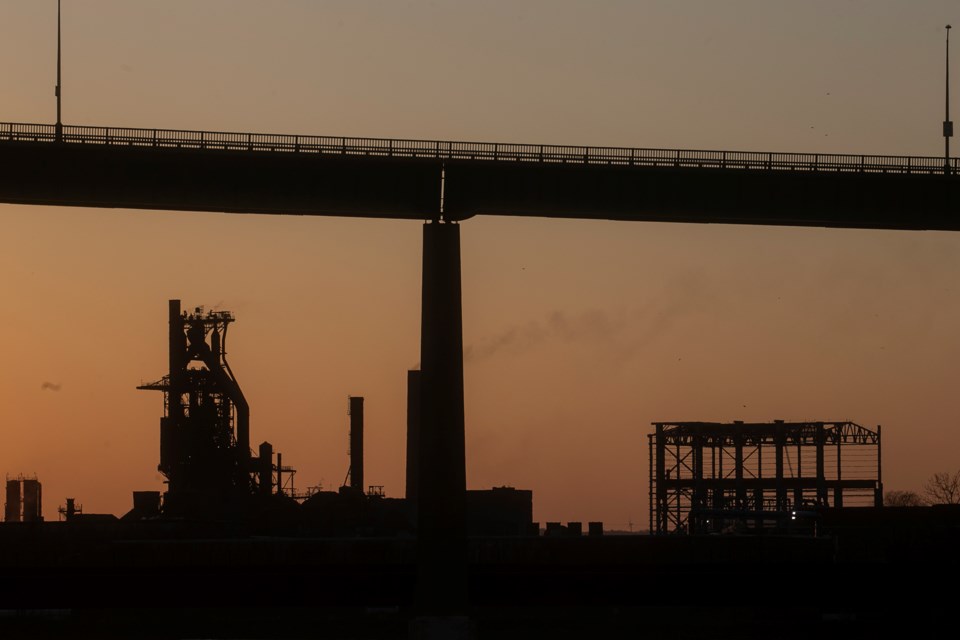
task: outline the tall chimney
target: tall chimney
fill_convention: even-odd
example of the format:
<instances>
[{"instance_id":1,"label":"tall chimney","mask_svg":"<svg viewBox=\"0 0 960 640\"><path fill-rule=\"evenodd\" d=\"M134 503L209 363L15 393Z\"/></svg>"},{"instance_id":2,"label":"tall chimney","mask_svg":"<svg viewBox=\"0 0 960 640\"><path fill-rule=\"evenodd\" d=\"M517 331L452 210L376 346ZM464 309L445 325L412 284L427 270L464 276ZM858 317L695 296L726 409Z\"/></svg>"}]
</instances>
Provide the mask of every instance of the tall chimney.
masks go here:
<instances>
[{"instance_id":1,"label":"tall chimney","mask_svg":"<svg viewBox=\"0 0 960 640\"><path fill-rule=\"evenodd\" d=\"M362 494L364 493L364 471L363 440L364 415L363 410L364 398L351 396L349 400L350 430L350 485L353 490Z\"/></svg>"},{"instance_id":2,"label":"tall chimney","mask_svg":"<svg viewBox=\"0 0 960 640\"><path fill-rule=\"evenodd\" d=\"M421 374L421 370L409 370L407 376L407 435L406 470L406 490L405 497L414 507L418 498L419 480L419 458Z\"/></svg>"}]
</instances>

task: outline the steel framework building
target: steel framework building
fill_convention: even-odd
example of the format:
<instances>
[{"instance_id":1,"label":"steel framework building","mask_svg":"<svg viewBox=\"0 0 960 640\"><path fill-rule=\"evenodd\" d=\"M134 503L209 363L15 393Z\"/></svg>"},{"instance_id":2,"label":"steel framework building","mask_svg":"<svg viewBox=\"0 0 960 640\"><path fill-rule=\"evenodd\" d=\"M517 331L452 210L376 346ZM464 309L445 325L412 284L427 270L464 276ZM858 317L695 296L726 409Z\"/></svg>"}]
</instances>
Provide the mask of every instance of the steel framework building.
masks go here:
<instances>
[{"instance_id":1,"label":"steel framework building","mask_svg":"<svg viewBox=\"0 0 960 640\"><path fill-rule=\"evenodd\" d=\"M882 502L880 426L874 431L851 422L746 423L738 421L731 423L686 422L653 422L655 432L649 435L649 464L650 530L653 534L686 533L787 529L817 507L880 506Z\"/></svg>"}]
</instances>

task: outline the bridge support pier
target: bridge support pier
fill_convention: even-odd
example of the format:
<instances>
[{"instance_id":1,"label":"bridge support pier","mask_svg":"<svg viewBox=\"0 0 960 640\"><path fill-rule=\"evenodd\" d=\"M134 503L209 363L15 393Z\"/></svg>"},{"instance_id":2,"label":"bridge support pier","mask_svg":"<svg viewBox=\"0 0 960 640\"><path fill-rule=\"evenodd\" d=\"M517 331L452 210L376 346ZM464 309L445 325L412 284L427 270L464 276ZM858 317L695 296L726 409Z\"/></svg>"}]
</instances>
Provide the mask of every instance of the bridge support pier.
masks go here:
<instances>
[{"instance_id":1,"label":"bridge support pier","mask_svg":"<svg viewBox=\"0 0 960 640\"><path fill-rule=\"evenodd\" d=\"M419 437L418 540L417 547L418 569L416 598L421 638L433 635L422 626L432 627L429 621L444 621L439 626L450 632L450 624L465 620L467 604L467 564L465 498L466 487L465 468L463 357L459 224L446 222L424 223L423 235L421 350L421 417Z\"/></svg>"}]
</instances>

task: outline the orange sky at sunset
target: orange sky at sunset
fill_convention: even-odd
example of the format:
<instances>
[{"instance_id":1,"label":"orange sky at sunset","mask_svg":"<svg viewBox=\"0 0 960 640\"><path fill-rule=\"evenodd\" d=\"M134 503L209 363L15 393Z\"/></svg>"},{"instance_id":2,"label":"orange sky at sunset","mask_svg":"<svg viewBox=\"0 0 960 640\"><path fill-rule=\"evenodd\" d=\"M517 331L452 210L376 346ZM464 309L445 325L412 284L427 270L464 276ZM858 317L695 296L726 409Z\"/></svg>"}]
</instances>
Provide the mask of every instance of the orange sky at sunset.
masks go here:
<instances>
[{"instance_id":1,"label":"orange sky at sunset","mask_svg":"<svg viewBox=\"0 0 960 640\"><path fill-rule=\"evenodd\" d=\"M506 2L167 0L64 0L64 123L70 124L627 146L942 155L944 25L958 17L955 2L745 0L668 2L556 0ZM960 234L571 221L477 217L462 226L468 486L510 485L534 490L534 520L603 520L609 528L646 528L648 423L657 420L849 420L884 429L884 487L916 490L933 471L960 469ZM167 299L235 311L228 358L251 405L252 441L269 440L298 471L297 486L339 487L347 470L347 395L366 396L367 480L395 497L404 494L405 372L419 361L420 226L419 222L53 208L0 205L0 358L0 474L36 473L44 485L44 515L51 520L68 495L90 512L125 513L133 490L162 489L157 463L162 395L134 389L165 374ZM0 7L0 122L54 122L55 1L7 0Z\"/></svg>"}]
</instances>

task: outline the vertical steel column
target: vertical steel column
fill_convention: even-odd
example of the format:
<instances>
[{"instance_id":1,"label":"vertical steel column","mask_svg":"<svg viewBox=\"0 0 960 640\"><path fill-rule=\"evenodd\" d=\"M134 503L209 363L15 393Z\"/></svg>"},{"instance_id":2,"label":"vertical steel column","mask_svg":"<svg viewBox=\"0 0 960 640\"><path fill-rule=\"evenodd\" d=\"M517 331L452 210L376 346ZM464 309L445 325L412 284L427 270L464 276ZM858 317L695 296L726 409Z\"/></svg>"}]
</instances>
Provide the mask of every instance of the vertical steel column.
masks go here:
<instances>
[{"instance_id":1,"label":"vertical steel column","mask_svg":"<svg viewBox=\"0 0 960 640\"><path fill-rule=\"evenodd\" d=\"M702 511L706 505L706 501L703 488L703 438L699 429L692 435L693 471L693 492L691 508L691 516L689 519L690 533L701 533L703 516Z\"/></svg>"},{"instance_id":2,"label":"vertical steel column","mask_svg":"<svg viewBox=\"0 0 960 640\"><path fill-rule=\"evenodd\" d=\"M794 509L798 509L802 506L803 498L803 491L802 454L802 448L803 436L802 432L798 432L797 453L797 464L796 479L798 483L794 490Z\"/></svg>"},{"instance_id":3,"label":"vertical steel column","mask_svg":"<svg viewBox=\"0 0 960 640\"><path fill-rule=\"evenodd\" d=\"M466 581L465 466L463 362L459 224L434 222L423 226L421 354L421 410L419 459L418 560L417 604L422 616L457 616L465 613L467 601Z\"/></svg>"},{"instance_id":4,"label":"vertical steel column","mask_svg":"<svg viewBox=\"0 0 960 640\"><path fill-rule=\"evenodd\" d=\"M883 507L883 494L882 471L882 444L881 425L877 425L877 486L875 490L875 498L874 503L876 507Z\"/></svg>"},{"instance_id":5,"label":"vertical steel column","mask_svg":"<svg viewBox=\"0 0 960 640\"><path fill-rule=\"evenodd\" d=\"M754 503L753 507L755 511L760 512L764 511L764 504L765 492L762 481L754 491L753 501ZM757 469L756 478L761 481L763 476L762 465L763 437L761 436L755 443L756 458L757 460L756 465ZM758 516L755 521L755 526L758 531L762 530L764 522L762 517Z\"/></svg>"},{"instance_id":6,"label":"vertical steel column","mask_svg":"<svg viewBox=\"0 0 960 640\"><path fill-rule=\"evenodd\" d=\"M827 502L827 493L825 481L824 447L825 443L825 432L824 425L818 424L816 431L816 472L817 502L819 506L825 506Z\"/></svg>"},{"instance_id":7,"label":"vertical steel column","mask_svg":"<svg viewBox=\"0 0 960 640\"><path fill-rule=\"evenodd\" d=\"M784 458L785 428L780 425L775 427L775 468L776 477L775 481L776 485L776 511L784 511L786 508L786 490L784 484Z\"/></svg>"},{"instance_id":8,"label":"vertical steel column","mask_svg":"<svg viewBox=\"0 0 960 640\"><path fill-rule=\"evenodd\" d=\"M674 492L675 500L675 521L679 524L682 520L682 508L683 510L682 498L686 496L690 498L689 503L692 507L692 493L686 493L679 483L682 473L682 458L679 438L676 438L675 443L673 463L673 467L676 491ZM687 525L689 533L689 513Z\"/></svg>"},{"instance_id":9,"label":"vertical steel column","mask_svg":"<svg viewBox=\"0 0 960 640\"><path fill-rule=\"evenodd\" d=\"M649 517L648 530L652 535L657 531L654 524L655 520L656 504L655 496L656 486L655 482L653 453L654 449L654 440L652 435L648 435L648 513Z\"/></svg>"},{"instance_id":10,"label":"vertical steel column","mask_svg":"<svg viewBox=\"0 0 960 640\"><path fill-rule=\"evenodd\" d=\"M744 434L742 425L736 425L734 429L735 459L735 479L737 510L742 510L746 509L746 491L744 483L744 458L743 454Z\"/></svg>"},{"instance_id":11,"label":"vertical steel column","mask_svg":"<svg viewBox=\"0 0 960 640\"><path fill-rule=\"evenodd\" d=\"M842 479L841 464L841 438L838 436L836 446L837 457L836 466L836 475L837 485L834 491L834 507L843 507L843 491L842 486L840 483Z\"/></svg>"},{"instance_id":12,"label":"vertical steel column","mask_svg":"<svg viewBox=\"0 0 960 640\"><path fill-rule=\"evenodd\" d=\"M666 460L665 462L666 450L663 424L656 424L656 480L657 522L656 529L657 533L667 533L667 528L668 516L667 511L668 507L667 502L667 487L665 483L666 467Z\"/></svg>"},{"instance_id":13,"label":"vertical steel column","mask_svg":"<svg viewBox=\"0 0 960 640\"><path fill-rule=\"evenodd\" d=\"M722 477L718 473L718 449L719 447L722 467L722 435L719 439L715 433L709 441L711 453L711 483L712 487L711 496L711 508L718 511L723 509L723 500ZM711 531L719 531L722 527L721 518L715 516L712 520Z\"/></svg>"}]
</instances>

